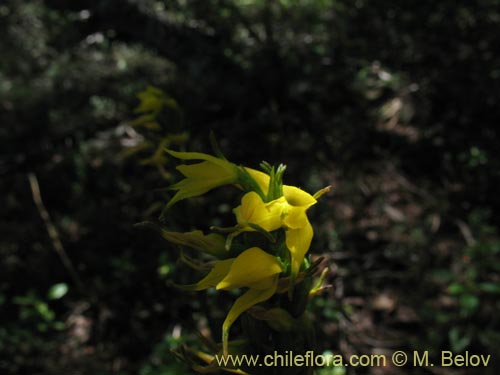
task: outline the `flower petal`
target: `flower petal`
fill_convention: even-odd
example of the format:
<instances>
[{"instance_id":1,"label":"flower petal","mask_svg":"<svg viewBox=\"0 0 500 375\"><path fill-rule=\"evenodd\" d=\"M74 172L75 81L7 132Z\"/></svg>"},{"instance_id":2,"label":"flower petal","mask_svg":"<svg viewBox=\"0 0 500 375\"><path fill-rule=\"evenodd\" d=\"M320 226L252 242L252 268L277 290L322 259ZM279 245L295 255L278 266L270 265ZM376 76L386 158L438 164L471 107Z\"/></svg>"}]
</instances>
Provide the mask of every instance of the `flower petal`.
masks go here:
<instances>
[{"instance_id":1,"label":"flower petal","mask_svg":"<svg viewBox=\"0 0 500 375\"><path fill-rule=\"evenodd\" d=\"M305 226L297 229L290 229L286 231L286 244L290 252L291 256L291 274L294 278L298 273L302 264L305 255L309 249L313 236L313 230L311 225L308 220Z\"/></svg>"},{"instance_id":2,"label":"flower petal","mask_svg":"<svg viewBox=\"0 0 500 375\"><path fill-rule=\"evenodd\" d=\"M288 206L288 208L286 211L286 215L283 220L283 224L290 229L299 229L304 227L308 224L308 220L306 212L307 208L303 207Z\"/></svg>"},{"instance_id":3,"label":"flower petal","mask_svg":"<svg viewBox=\"0 0 500 375\"><path fill-rule=\"evenodd\" d=\"M209 161L205 161L195 164L185 164L177 166L176 169L180 171L185 177L195 179L221 179L230 177L234 178L234 173L218 164L215 164Z\"/></svg>"},{"instance_id":4,"label":"flower petal","mask_svg":"<svg viewBox=\"0 0 500 375\"><path fill-rule=\"evenodd\" d=\"M308 193L298 187L285 185L283 187L283 193L288 203L292 206L304 206L309 207L317 203L316 199Z\"/></svg>"},{"instance_id":5,"label":"flower petal","mask_svg":"<svg viewBox=\"0 0 500 375\"><path fill-rule=\"evenodd\" d=\"M232 289L244 287L254 287L256 283L258 283L272 276L282 272L282 268L279 262L276 258L257 247L253 247L246 250L233 260L234 262L226 276L216 286L217 289ZM266 287L266 285L258 285L259 288Z\"/></svg>"},{"instance_id":6,"label":"flower petal","mask_svg":"<svg viewBox=\"0 0 500 375\"><path fill-rule=\"evenodd\" d=\"M177 168L186 178L171 186L170 189L178 191L167 205L167 209L177 202L184 199L201 195L216 187L228 184L236 183L237 179L238 170L235 165L225 160L217 158L213 156L201 153L183 152L177 152L167 149L166 151L175 157L186 160L191 160L200 159L205 161L200 163L188 165L180 165Z\"/></svg>"},{"instance_id":7,"label":"flower petal","mask_svg":"<svg viewBox=\"0 0 500 375\"><path fill-rule=\"evenodd\" d=\"M228 273L234 261L234 258L225 260L217 261L211 271L201 280L198 283L186 285L174 285L183 290L190 291L198 291L214 287L223 280Z\"/></svg>"},{"instance_id":8,"label":"flower petal","mask_svg":"<svg viewBox=\"0 0 500 375\"><path fill-rule=\"evenodd\" d=\"M234 165L227 161L208 154L195 152L182 152L174 151L166 148L166 152L175 157L182 160L203 160L211 162L219 165L223 167L227 167L229 165Z\"/></svg>"},{"instance_id":9,"label":"flower petal","mask_svg":"<svg viewBox=\"0 0 500 375\"><path fill-rule=\"evenodd\" d=\"M261 189L263 193L267 195L269 187L270 180L270 176L267 174L263 172L253 169L245 167L244 166L245 171L255 180Z\"/></svg>"},{"instance_id":10,"label":"flower petal","mask_svg":"<svg viewBox=\"0 0 500 375\"><path fill-rule=\"evenodd\" d=\"M241 314L256 304L266 300L273 296L276 290L278 282L278 276L276 275L267 279L267 288L263 289L257 289L251 288L236 300L228 314L223 324L222 332L223 350L224 355L228 355L228 346L229 330L232 325Z\"/></svg>"},{"instance_id":11,"label":"flower petal","mask_svg":"<svg viewBox=\"0 0 500 375\"><path fill-rule=\"evenodd\" d=\"M177 167L178 170L187 177L179 182L171 186L170 189L175 190L179 190L173 198L168 202L168 207L183 199L202 195L214 188L234 182L235 176L229 173L224 169L217 165L212 164L209 162L203 162L192 165L182 165Z\"/></svg>"},{"instance_id":12,"label":"flower petal","mask_svg":"<svg viewBox=\"0 0 500 375\"><path fill-rule=\"evenodd\" d=\"M233 211L235 214L238 223L244 226L249 223L258 225L263 229L269 232L280 228L281 224L281 218L285 202L284 197L268 203L264 203L259 195L254 192L249 192L242 197L242 202L240 206L236 207ZM246 227L245 230L250 231L255 230L250 227Z\"/></svg>"}]
</instances>

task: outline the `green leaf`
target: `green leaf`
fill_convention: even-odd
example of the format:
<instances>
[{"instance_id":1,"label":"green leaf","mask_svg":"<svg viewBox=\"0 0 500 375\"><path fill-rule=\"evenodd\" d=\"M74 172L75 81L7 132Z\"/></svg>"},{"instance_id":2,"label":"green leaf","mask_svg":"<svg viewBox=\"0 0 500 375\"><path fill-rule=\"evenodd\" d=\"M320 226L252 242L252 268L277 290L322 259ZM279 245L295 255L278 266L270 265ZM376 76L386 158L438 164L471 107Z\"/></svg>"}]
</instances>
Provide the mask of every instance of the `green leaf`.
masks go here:
<instances>
[{"instance_id":1,"label":"green leaf","mask_svg":"<svg viewBox=\"0 0 500 375\"><path fill-rule=\"evenodd\" d=\"M55 312L50 309L46 303L42 302L39 302L35 304L35 308L39 315L44 318L44 320L48 322L53 321L55 317Z\"/></svg>"},{"instance_id":2,"label":"green leaf","mask_svg":"<svg viewBox=\"0 0 500 375\"><path fill-rule=\"evenodd\" d=\"M59 331L65 330L67 328L65 323L60 321L56 321L58 322L54 322L52 328Z\"/></svg>"},{"instance_id":3,"label":"green leaf","mask_svg":"<svg viewBox=\"0 0 500 375\"><path fill-rule=\"evenodd\" d=\"M465 290L464 286L462 284L458 283L453 283L449 285L448 290L451 295L457 295L462 294Z\"/></svg>"},{"instance_id":4,"label":"green leaf","mask_svg":"<svg viewBox=\"0 0 500 375\"><path fill-rule=\"evenodd\" d=\"M500 293L500 283L489 282L486 282L479 284L479 289L484 292L491 293Z\"/></svg>"},{"instance_id":5,"label":"green leaf","mask_svg":"<svg viewBox=\"0 0 500 375\"><path fill-rule=\"evenodd\" d=\"M470 294L465 294L460 297L460 304L463 309L463 312L467 315L469 315L475 312L479 306L479 299L477 296Z\"/></svg>"},{"instance_id":6,"label":"green leaf","mask_svg":"<svg viewBox=\"0 0 500 375\"><path fill-rule=\"evenodd\" d=\"M65 295L67 294L68 290L69 289L67 284L65 283L60 283L53 285L50 289L48 293L48 299L51 300L56 300L61 298Z\"/></svg>"},{"instance_id":7,"label":"green leaf","mask_svg":"<svg viewBox=\"0 0 500 375\"><path fill-rule=\"evenodd\" d=\"M19 305L26 306L35 304L37 301L36 297L32 296L34 295L28 294L30 295L22 296L18 296L13 298L13 303Z\"/></svg>"},{"instance_id":8,"label":"green leaf","mask_svg":"<svg viewBox=\"0 0 500 375\"><path fill-rule=\"evenodd\" d=\"M462 337L457 327L450 329L449 336L450 344L453 351L454 352L458 353L462 351L469 346L470 342L470 337L466 335Z\"/></svg>"},{"instance_id":9,"label":"green leaf","mask_svg":"<svg viewBox=\"0 0 500 375\"><path fill-rule=\"evenodd\" d=\"M453 279L454 275L450 270L446 269L437 269L432 272L433 277L437 279L440 282L446 283L451 281Z\"/></svg>"}]
</instances>

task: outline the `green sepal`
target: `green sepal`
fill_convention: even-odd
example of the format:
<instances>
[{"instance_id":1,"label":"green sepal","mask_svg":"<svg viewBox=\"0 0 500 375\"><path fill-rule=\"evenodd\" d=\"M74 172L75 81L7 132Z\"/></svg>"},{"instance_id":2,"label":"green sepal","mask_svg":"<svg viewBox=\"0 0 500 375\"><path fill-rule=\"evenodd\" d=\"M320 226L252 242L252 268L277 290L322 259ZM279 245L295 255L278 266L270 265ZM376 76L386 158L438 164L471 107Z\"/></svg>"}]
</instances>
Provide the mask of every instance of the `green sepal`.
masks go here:
<instances>
[{"instance_id":1,"label":"green sepal","mask_svg":"<svg viewBox=\"0 0 500 375\"><path fill-rule=\"evenodd\" d=\"M286 332L290 331L295 327L296 321L289 312L281 308L277 308L266 309L260 306L255 306L247 311L252 317L258 320L262 320L266 322L273 330L280 332Z\"/></svg>"},{"instance_id":2,"label":"green sepal","mask_svg":"<svg viewBox=\"0 0 500 375\"><path fill-rule=\"evenodd\" d=\"M288 296L282 300L283 306L286 310L290 312L293 317L297 318L304 314L308 303L309 297L309 293L313 285L313 281L311 276L306 276L303 280L295 285ZM292 299L288 298L291 293Z\"/></svg>"},{"instance_id":3,"label":"green sepal","mask_svg":"<svg viewBox=\"0 0 500 375\"><path fill-rule=\"evenodd\" d=\"M256 224L252 223L247 223L248 226L253 229L257 232L263 235L272 243L274 243L276 242L276 238L269 232L260 226Z\"/></svg>"},{"instance_id":4,"label":"green sepal","mask_svg":"<svg viewBox=\"0 0 500 375\"><path fill-rule=\"evenodd\" d=\"M267 202L267 193L268 192L264 193L255 179L246 171L244 167L240 166L238 169L237 177L237 184L241 185L244 191L248 192L253 191L257 193L261 198L265 202Z\"/></svg>"},{"instance_id":5,"label":"green sepal","mask_svg":"<svg viewBox=\"0 0 500 375\"><path fill-rule=\"evenodd\" d=\"M163 238L172 243L194 249L204 253L209 254L218 258L222 258L227 257L227 253L225 250L225 243L226 239L222 236L218 234L212 233L205 235L202 231L198 230L187 232L173 232L162 229L161 232Z\"/></svg>"}]
</instances>

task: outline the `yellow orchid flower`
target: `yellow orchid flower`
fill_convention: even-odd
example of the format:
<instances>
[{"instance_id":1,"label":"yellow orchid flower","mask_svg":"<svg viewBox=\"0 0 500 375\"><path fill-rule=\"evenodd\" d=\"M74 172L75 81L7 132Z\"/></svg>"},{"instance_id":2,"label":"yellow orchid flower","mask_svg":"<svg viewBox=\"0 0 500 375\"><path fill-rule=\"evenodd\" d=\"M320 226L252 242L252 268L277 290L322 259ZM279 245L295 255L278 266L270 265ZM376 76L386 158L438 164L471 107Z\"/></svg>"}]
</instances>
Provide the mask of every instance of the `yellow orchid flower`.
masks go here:
<instances>
[{"instance_id":1,"label":"yellow orchid flower","mask_svg":"<svg viewBox=\"0 0 500 375\"><path fill-rule=\"evenodd\" d=\"M270 177L269 175L261 171L250 168L244 167L244 170L256 181L263 193L267 195L269 189Z\"/></svg>"},{"instance_id":2,"label":"yellow orchid flower","mask_svg":"<svg viewBox=\"0 0 500 375\"><path fill-rule=\"evenodd\" d=\"M308 208L317 203L317 201L313 196L301 189L294 186L283 185L283 196L275 200L265 204L256 193L248 193L243 197L241 206L237 207L234 211L239 224L246 224L246 230L252 230L248 223L256 224L268 231L276 230L280 227L284 227L286 231L286 244L291 256L291 274L293 278L298 274L305 255L309 249L313 236L313 229L307 217L306 212ZM269 187L270 180L270 176L262 172L249 168L245 168L248 174L256 181L263 192L267 192ZM276 224L279 217L279 225Z\"/></svg>"},{"instance_id":3,"label":"yellow orchid flower","mask_svg":"<svg viewBox=\"0 0 500 375\"><path fill-rule=\"evenodd\" d=\"M229 329L232 325L241 314L253 306L267 300L274 295L277 289L278 281L279 277L276 275L263 280L259 283L249 286L249 289L237 299L231 308L223 323L222 332L223 354L227 356L228 350Z\"/></svg>"},{"instance_id":4,"label":"yellow orchid flower","mask_svg":"<svg viewBox=\"0 0 500 375\"><path fill-rule=\"evenodd\" d=\"M238 257L234 258L234 262L231 265L229 271L225 277L217 284L216 289L229 290L253 285L257 285L263 281L267 281L268 278L273 276L282 272L282 267L277 259L263 250L257 247L252 247L242 252Z\"/></svg>"},{"instance_id":5,"label":"yellow orchid flower","mask_svg":"<svg viewBox=\"0 0 500 375\"><path fill-rule=\"evenodd\" d=\"M286 202L284 197L267 203L264 203L261 197L254 191L247 193L242 197L240 206L236 207L233 211L236 217L238 223L241 227L241 231L255 231L249 224L256 225L269 232L273 231L281 227L281 218L283 210L283 206Z\"/></svg>"},{"instance_id":6,"label":"yellow orchid flower","mask_svg":"<svg viewBox=\"0 0 500 375\"><path fill-rule=\"evenodd\" d=\"M301 189L295 186L283 185L283 194L288 203L292 206L305 206L309 207L317 202L315 198L308 193ZM270 179L269 175L263 172L249 168L244 167L244 170L256 181L263 192L267 192L269 188ZM329 191L329 186L328 188L322 189L321 192Z\"/></svg>"},{"instance_id":7,"label":"yellow orchid flower","mask_svg":"<svg viewBox=\"0 0 500 375\"><path fill-rule=\"evenodd\" d=\"M176 167L186 178L170 187L178 192L174 196L167 205L167 209L177 202L184 199L201 195L215 188L223 185L236 183L238 178L238 167L232 163L222 159L207 154L194 152L178 152L166 149L166 151L171 155L179 159L186 160L204 160L198 164L182 165Z\"/></svg>"},{"instance_id":8,"label":"yellow orchid flower","mask_svg":"<svg viewBox=\"0 0 500 375\"><path fill-rule=\"evenodd\" d=\"M241 314L256 304L265 301L275 294L278 283L278 276L282 271L281 265L276 258L257 247L254 247L246 250L237 257L231 265L228 274L217 284L216 288L227 290L244 287L250 288L235 301L224 322L222 330L223 354L227 356L228 348L228 344L229 330L232 325Z\"/></svg>"},{"instance_id":9,"label":"yellow orchid flower","mask_svg":"<svg viewBox=\"0 0 500 375\"><path fill-rule=\"evenodd\" d=\"M286 234L286 244L291 254L291 274L293 278L298 274L303 260L310 246L313 236L313 229L308 219L306 212L308 208L317 203L317 199L330 190L330 186L323 188L312 196L308 193L294 186L283 185L283 193L289 206L283 222L287 229Z\"/></svg>"},{"instance_id":10,"label":"yellow orchid flower","mask_svg":"<svg viewBox=\"0 0 500 375\"><path fill-rule=\"evenodd\" d=\"M215 262L211 271L201 280L195 284L180 286L183 290L192 291L198 291L213 287L219 290L231 290L245 287L250 288L237 299L231 308L223 324L222 332L223 342L223 352L227 355L228 345L229 329L241 314L256 304L265 301L275 294L278 283L278 276L283 270L280 263L277 258L267 253L263 250L257 247L253 247L244 251L235 258L228 259Z\"/></svg>"},{"instance_id":11,"label":"yellow orchid flower","mask_svg":"<svg viewBox=\"0 0 500 375\"><path fill-rule=\"evenodd\" d=\"M288 205L283 223L286 228L286 243L291 255L291 274L292 278L298 274L305 255L309 249L313 236L313 229L309 221L306 213L307 209L317 202L315 198L306 192L296 187L283 185L283 193Z\"/></svg>"},{"instance_id":12,"label":"yellow orchid flower","mask_svg":"<svg viewBox=\"0 0 500 375\"><path fill-rule=\"evenodd\" d=\"M317 203L317 200L313 196L301 189L295 186L283 185L283 194L287 202L290 206L297 207L305 207L306 209L313 205Z\"/></svg>"}]
</instances>

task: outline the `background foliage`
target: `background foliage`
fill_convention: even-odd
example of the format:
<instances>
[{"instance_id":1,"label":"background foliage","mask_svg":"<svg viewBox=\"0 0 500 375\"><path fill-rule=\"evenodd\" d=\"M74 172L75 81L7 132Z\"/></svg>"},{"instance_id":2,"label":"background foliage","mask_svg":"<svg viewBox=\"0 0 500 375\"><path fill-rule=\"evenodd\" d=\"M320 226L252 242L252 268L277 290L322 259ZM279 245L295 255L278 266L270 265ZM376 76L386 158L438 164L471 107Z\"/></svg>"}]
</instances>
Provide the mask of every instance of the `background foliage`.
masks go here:
<instances>
[{"instance_id":1,"label":"background foliage","mask_svg":"<svg viewBox=\"0 0 500 375\"><path fill-rule=\"evenodd\" d=\"M181 340L191 340L196 329L207 331L225 316L202 317L208 303L223 307L226 303L202 294L190 300L165 284L169 278L190 282L196 277L175 266L176 251L151 232L133 227L133 223L157 219L169 193L163 190L173 180L172 165L148 162L155 148L170 135L186 132L188 137L171 146L209 152L208 133L213 130L230 160L256 167L261 160L289 165L284 180L312 191L331 183L335 190L310 212L316 227L314 253L326 256L332 264L330 278L333 287L314 305L320 349L348 354L385 353L395 349L429 350L433 357L442 349L490 354L498 359L500 343L500 247L497 188L500 183L499 135L500 59L498 54L500 14L498 0L464 1L230 0L113 1L7 0L0 3L0 174L1 216L0 227L0 369L2 373L60 373L70 368L73 374L126 374L157 375L188 372L167 353ZM200 198L193 203L182 203L163 220L172 228L209 227L204 216L232 220L227 205L211 206ZM158 129L135 126L137 94L150 85L160 88L172 103L157 116ZM28 176L39 180L40 195L71 266L65 265L35 203ZM224 190L212 194L219 203L232 197ZM461 374L460 369L441 369L440 373ZM366 370L390 373L391 368ZM146 141L152 147L137 152Z\"/></svg>"}]
</instances>

